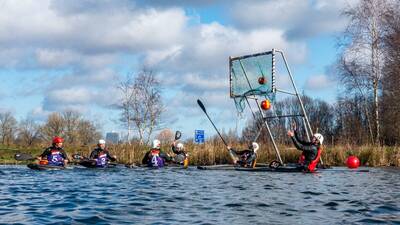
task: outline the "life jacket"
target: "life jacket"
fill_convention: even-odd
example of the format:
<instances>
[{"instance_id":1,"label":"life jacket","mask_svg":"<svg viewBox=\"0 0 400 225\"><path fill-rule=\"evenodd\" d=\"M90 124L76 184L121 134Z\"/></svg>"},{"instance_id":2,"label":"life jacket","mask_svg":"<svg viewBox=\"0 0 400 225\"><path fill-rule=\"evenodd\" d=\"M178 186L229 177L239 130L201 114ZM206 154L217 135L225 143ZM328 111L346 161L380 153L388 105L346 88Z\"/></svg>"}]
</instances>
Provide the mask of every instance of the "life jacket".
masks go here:
<instances>
[{"instance_id":1,"label":"life jacket","mask_svg":"<svg viewBox=\"0 0 400 225\"><path fill-rule=\"evenodd\" d=\"M161 157L160 156L160 150L158 149L151 149L149 154L149 158L148 165L150 167L163 167L165 163L163 158Z\"/></svg>"},{"instance_id":2,"label":"life jacket","mask_svg":"<svg viewBox=\"0 0 400 225\"><path fill-rule=\"evenodd\" d=\"M246 152L240 156L240 160L238 162L240 165L244 167L255 168L256 162L256 157L255 157L253 158L255 159L250 162L248 162L251 156L252 158L254 153L255 154L257 153L252 152L248 151L250 152Z\"/></svg>"},{"instance_id":3,"label":"life jacket","mask_svg":"<svg viewBox=\"0 0 400 225\"><path fill-rule=\"evenodd\" d=\"M96 166L99 167L106 167L108 165L108 161L107 154L105 151L101 151L100 153L99 151L97 158L95 159L96 161Z\"/></svg>"},{"instance_id":4,"label":"life jacket","mask_svg":"<svg viewBox=\"0 0 400 225\"><path fill-rule=\"evenodd\" d=\"M55 166L64 166L64 159L60 150L56 149L52 149L51 148L50 153L47 157L48 165Z\"/></svg>"},{"instance_id":5,"label":"life jacket","mask_svg":"<svg viewBox=\"0 0 400 225\"><path fill-rule=\"evenodd\" d=\"M320 159L320 156L322 152L322 148L320 147L318 147L318 150L316 158L312 161L310 163L307 168L309 172L314 172L315 169Z\"/></svg>"},{"instance_id":6,"label":"life jacket","mask_svg":"<svg viewBox=\"0 0 400 225\"><path fill-rule=\"evenodd\" d=\"M299 159L299 164L306 166L307 173L308 172L314 172L317 165L320 159L320 156L322 152L322 148L320 147L318 147L317 151L317 155L308 165L304 165L305 163L305 156L303 152Z\"/></svg>"},{"instance_id":7,"label":"life jacket","mask_svg":"<svg viewBox=\"0 0 400 225\"><path fill-rule=\"evenodd\" d=\"M48 165L48 160L40 160L39 163L41 165Z\"/></svg>"}]
</instances>

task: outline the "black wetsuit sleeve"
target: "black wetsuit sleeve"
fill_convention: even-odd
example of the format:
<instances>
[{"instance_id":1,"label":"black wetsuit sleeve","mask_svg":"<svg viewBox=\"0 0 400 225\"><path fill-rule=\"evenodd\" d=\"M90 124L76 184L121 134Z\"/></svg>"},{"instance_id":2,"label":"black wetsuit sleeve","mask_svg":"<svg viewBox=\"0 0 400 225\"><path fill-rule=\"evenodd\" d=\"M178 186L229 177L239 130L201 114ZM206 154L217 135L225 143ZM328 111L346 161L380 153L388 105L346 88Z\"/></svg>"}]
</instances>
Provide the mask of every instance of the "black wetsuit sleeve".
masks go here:
<instances>
[{"instance_id":1,"label":"black wetsuit sleeve","mask_svg":"<svg viewBox=\"0 0 400 225\"><path fill-rule=\"evenodd\" d=\"M148 153L147 151L143 159L142 160L142 164L147 164L149 160L149 156L150 150Z\"/></svg>"},{"instance_id":2,"label":"black wetsuit sleeve","mask_svg":"<svg viewBox=\"0 0 400 225\"><path fill-rule=\"evenodd\" d=\"M305 145L312 145L312 143L310 142L301 140L301 137L300 139L299 134L297 130L294 130L294 134L296 139L300 144Z\"/></svg>"},{"instance_id":3,"label":"black wetsuit sleeve","mask_svg":"<svg viewBox=\"0 0 400 225\"><path fill-rule=\"evenodd\" d=\"M236 151L234 152L238 155L241 155L251 152L250 150L242 150L240 151Z\"/></svg>"},{"instance_id":4,"label":"black wetsuit sleeve","mask_svg":"<svg viewBox=\"0 0 400 225\"><path fill-rule=\"evenodd\" d=\"M316 149L317 148L313 145L305 145L300 143L298 139L295 136L291 137L291 138L296 148L299 150L310 152L314 152Z\"/></svg>"},{"instance_id":5,"label":"black wetsuit sleeve","mask_svg":"<svg viewBox=\"0 0 400 225\"><path fill-rule=\"evenodd\" d=\"M68 158L67 153L66 153L64 149L63 149L60 151L62 156L66 161Z\"/></svg>"},{"instance_id":6,"label":"black wetsuit sleeve","mask_svg":"<svg viewBox=\"0 0 400 225\"><path fill-rule=\"evenodd\" d=\"M44 152L39 156L42 157L47 157L50 153L50 148L45 149Z\"/></svg>"},{"instance_id":7,"label":"black wetsuit sleeve","mask_svg":"<svg viewBox=\"0 0 400 225\"><path fill-rule=\"evenodd\" d=\"M91 153L89 157L89 159L93 159L97 158L97 151L95 148Z\"/></svg>"},{"instance_id":8,"label":"black wetsuit sleeve","mask_svg":"<svg viewBox=\"0 0 400 225\"><path fill-rule=\"evenodd\" d=\"M114 157L110 155L109 151L108 150L106 151L107 157L108 159L112 161L115 161L117 159L115 158Z\"/></svg>"},{"instance_id":9,"label":"black wetsuit sleeve","mask_svg":"<svg viewBox=\"0 0 400 225\"><path fill-rule=\"evenodd\" d=\"M170 157L165 153L161 151L160 150L159 156L167 161L171 161L171 157Z\"/></svg>"}]
</instances>

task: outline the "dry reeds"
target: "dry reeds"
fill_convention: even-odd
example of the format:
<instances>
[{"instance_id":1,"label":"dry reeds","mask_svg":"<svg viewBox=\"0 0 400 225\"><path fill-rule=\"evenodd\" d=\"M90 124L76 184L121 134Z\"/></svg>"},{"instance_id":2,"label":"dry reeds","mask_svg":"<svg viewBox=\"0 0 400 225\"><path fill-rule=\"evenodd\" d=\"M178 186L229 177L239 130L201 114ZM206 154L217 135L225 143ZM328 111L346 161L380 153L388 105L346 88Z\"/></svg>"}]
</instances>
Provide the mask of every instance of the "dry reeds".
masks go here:
<instances>
[{"instance_id":1,"label":"dry reeds","mask_svg":"<svg viewBox=\"0 0 400 225\"><path fill-rule=\"evenodd\" d=\"M351 155L357 156L360 160L362 165L369 166L400 166L400 147L376 146L350 146L341 145L339 146L327 146L323 148L322 158L325 164L333 166L341 166L345 165L347 157ZM185 150L189 155L190 165L204 165L227 164L232 163L225 145L219 141L208 141L203 144L185 143ZM149 149L149 146L134 144L130 145L126 144L121 144L117 145L109 145L108 147L111 153L117 156L119 163L130 164L140 164L143 157ZM37 155L41 153L41 149L36 148L34 149L24 149L0 150L0 160L12 164L16 162L13 158L15 153L20 152L30 153L33 155ZM257 163L269 163L277 158L275 152L268 144L261 144L258 154ZM293 163L297 162L301 152L297 150L292 146L283 146L279 146L282 159L285 163ZM90 151L96 146L81 146L79 147L67 147L66 150L70 155L76 153L86 156L90 155ZM170 146L166 145L161 148L170 155L174 155L171 150ZM244 149L248 146L238 143L232 145L236 149Z\"/></svg>"}]
</instances>

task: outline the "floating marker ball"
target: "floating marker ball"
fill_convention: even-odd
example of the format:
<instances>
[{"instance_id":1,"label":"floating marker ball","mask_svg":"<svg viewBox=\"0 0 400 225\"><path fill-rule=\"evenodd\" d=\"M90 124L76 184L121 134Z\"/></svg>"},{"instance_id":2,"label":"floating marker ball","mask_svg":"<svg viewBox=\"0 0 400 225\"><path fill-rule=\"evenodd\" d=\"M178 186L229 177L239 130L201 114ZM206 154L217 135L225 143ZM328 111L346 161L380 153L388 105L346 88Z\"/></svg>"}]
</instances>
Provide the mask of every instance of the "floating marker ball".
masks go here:
<instances>
[{"instance_id":1,"label":"floating marker ball","mask_svg":"<svg viewBox=\"0 0 400 225\"><path fill-rule=\"evenodd\" d=\"M349 156L347 159L346 163L348 168L353 169L358 168L360 165L360 160L355 156Z\"/></svg>"},{"instance_id":2,"label":"floating marker ball","mask_svg":"<svg viewBox=\"0 0 400 225\"><path fill-rule=\"evenodd\" d=\"M265 78L263 77L259 77L258 79L258 83L261 85L265 84Z\"/></svg>"},{"instance_id":3,"label":"floating marker ball","mask_svg":"<svg viewBox=\"0 0 400 225\"><path fill-rule=\"evenodd\" d=\"M271 104L269 100L263 100L261 103L261 108L264 110L269 110L271 108Z\"/></svg>"}]
</instances>

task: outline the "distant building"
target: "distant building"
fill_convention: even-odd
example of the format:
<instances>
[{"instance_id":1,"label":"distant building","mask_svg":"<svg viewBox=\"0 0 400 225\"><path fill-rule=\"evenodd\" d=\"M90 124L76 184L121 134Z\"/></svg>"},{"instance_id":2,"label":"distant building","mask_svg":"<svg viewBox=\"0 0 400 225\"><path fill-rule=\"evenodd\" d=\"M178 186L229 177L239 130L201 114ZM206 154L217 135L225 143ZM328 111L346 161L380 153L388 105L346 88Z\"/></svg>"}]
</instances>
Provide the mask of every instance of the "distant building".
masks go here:
<instances>
[{"instance_id":1,"label":"distant building","mask_svg":"<svg viewBox=\"0 0 400 225\"><path fill-rule=\"evenodd\" d=\"M119 142L119 134L116 132L110 132L106 134L106 142L112 144L118 144Z\"/></svg>"}]
</instances>

